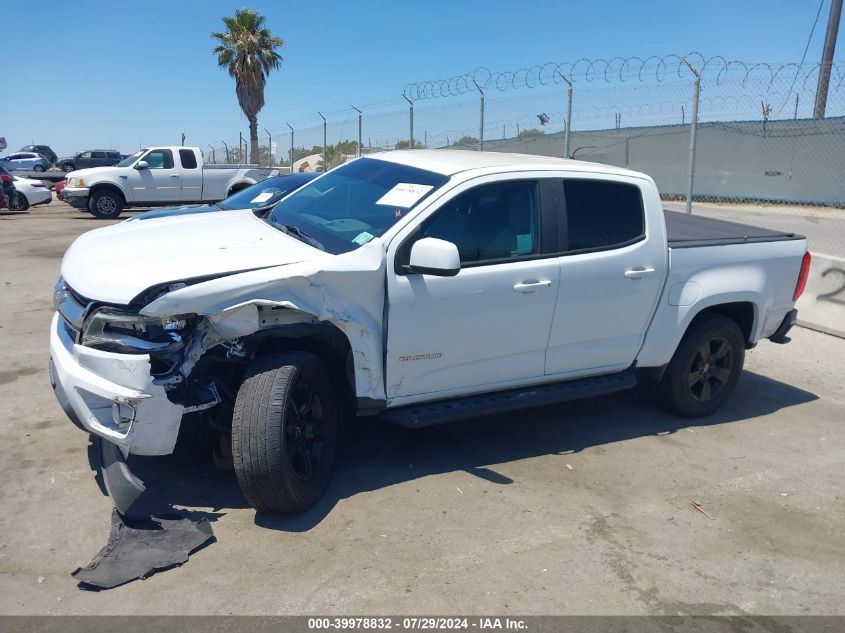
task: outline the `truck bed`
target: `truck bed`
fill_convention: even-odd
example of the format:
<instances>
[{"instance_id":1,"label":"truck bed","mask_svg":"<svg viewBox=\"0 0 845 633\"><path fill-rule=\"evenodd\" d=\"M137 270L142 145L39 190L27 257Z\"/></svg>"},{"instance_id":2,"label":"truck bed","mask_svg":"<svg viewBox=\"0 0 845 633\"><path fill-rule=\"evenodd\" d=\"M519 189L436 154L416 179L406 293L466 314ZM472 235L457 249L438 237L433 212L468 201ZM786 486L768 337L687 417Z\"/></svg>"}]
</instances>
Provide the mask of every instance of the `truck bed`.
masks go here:
<instances>
[{"instance_id":1,"label":"truck bed","mask_svg":"<svg viewBox=\"0 0 845 633\"><path fill-rule=\"evenodd\" d=\"M768 229L706 217L689 215L664 209L667 231L668 244L670 248L685 248L759 242L787 241L804 239L804 235Z\"/></svg>"}]
</instances>

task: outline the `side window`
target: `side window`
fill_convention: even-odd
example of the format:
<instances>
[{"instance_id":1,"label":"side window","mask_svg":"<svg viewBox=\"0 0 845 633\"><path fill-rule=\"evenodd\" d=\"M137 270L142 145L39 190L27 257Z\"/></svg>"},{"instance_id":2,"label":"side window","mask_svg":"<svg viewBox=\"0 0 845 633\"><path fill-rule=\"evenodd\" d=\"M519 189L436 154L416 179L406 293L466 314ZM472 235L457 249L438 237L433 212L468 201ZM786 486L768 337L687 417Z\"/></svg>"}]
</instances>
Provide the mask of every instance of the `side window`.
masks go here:
<instances>
[{"instance_id":1,"label":"side window","mask_svg":"<svg viewBox=\"0 0 845 633\"><path fill-rule=\"evenodd\" d=\"M107 156L109 159L116 160L122 160L121 156L119 152L107 152Z\"/></svg>"},{"instance_id":2,"label":"side window","mask_svg":"<svg viewBox=\"0 0 845 633\"><path fill-rule=\"evenodd\" d=\"M536 181L511 181L478 186L459 195L443 205L437 212L422 225L420 237L434 237L456 243L462 264L517 258L537 254L539 250L539 208Z\"/></svg>"},{"instance_id":3,"label":"side window","mask_svg":"<svg viewBox=\"0 0 845 633\"><path fill-rule=\"evenodd\" d=\"M92 152L93 158L99 159L103 159L106 158L106 153L101 151L94 151Z\"/></svg>"},{"instance_id":4,"label":"side window","mask_svg":"<svg viewBox=\"0 0 845 633\"><path fill-rule=\"evenodd\" d=\"M170 150L160 149L162 150L152 150L143 158L148 164L149 169L171 169L174 165L172 151Z\"/></svg>"},{"instance_id":5,"label":"side window","mask_svg":"<svg viewBox=\"0 0 845 633\"><path fill-rule=\"evenodd\" d=\"M92 152L88 151L84 151L86 152L82 152L76 157L84 159L88 159L92 158Z\"/></svg>"},{"instance_id":6,"label":"side window","mask_svg":"<svg viewBox=\"0 0 845 633\"><path fill-rule=\"evenodd\" d=\"M197 168L197 162L196 157L193 150L187 149L179 149L179 155L182 166L185 169L193 169Z\"/></svg>"},{"instance_id":7,"label":"side window","mask_svg":"<svg viewBox=\"0 0 845 633\"><path fill-rule=\"evenodd\" d=\"M596 180L565 180L564 184L567 224L568 251L619 247L641 239L645 235L643 203L640 189L636 186L624 183Z\"/></svg>"}]
</instances>

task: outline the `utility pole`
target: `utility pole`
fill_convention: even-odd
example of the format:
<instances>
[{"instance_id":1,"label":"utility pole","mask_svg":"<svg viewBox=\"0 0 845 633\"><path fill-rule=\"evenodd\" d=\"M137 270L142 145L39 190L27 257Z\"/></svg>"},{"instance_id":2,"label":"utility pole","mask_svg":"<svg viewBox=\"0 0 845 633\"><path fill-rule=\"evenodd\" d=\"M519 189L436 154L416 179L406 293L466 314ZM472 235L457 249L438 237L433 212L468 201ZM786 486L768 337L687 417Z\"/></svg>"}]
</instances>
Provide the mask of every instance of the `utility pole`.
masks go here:
<instances>
[{"instance_id":1,"label":"utility pole","mask_svg":"<svg viewBox=\"0 0 845 633\"><path fill-rule=\"evenodd\" d=\"M322 118L323 122L323 151L322 172L325 173L328 167L327 152L327 122L326 118L321 114L323 113L318 112L318 115Z\"/></svg>"},{"instance_id":2,"label":"utility pole","mask_svg":"<svg viewBox=\"0 0 845 633\"><path fill-rule=\"evenodd\" d=\"M294 170L293 166L295 158L294 151L295 146L294 145L294 128L288 123L286 123L291 131L291 135L290 166L290 173L293 174Z\"/></svg>"},{"instance_id":3,"label":"utility pole","mask_svg":"<svg viewBox=\"0 0 845 633\"><path fill-rule=\"evenodd\" d=\"M819 73L814 110L814 118L824 118L827 102L831 70L835 49L842 8L842 0L832 0Z\"/></svg>"},{"instance_id":4,"label":"utility pole","mask_svg":"<svg viewBox=\"0 0 845 633\"><path fill-rule=\"evenodd\" d=\"M361 156L362 134L362 111L356 107L351 105L350 107L358 113L358 135L357 156L359 157Z\"/></svg>"},{"instance_id":5,"label":"utility pole","mask_svg":"<svg viewBox=\"0 0 845 633\"><path fill-rule=\"evenodd\" d=\"M403 94L403 96L410 106L409 111L410 142L410 149L414 149L414 130L413 132L414 124L414 106L413 102L410 98Z\"/></svg>"},{"instance_id":6,"label":"utility pole","mask_svg":"<svg viewBox=\"0 0 845 633\"><path fill-rule=\"evenodd\" d=\"M263 128L268 135L268 156L269 166L272 166L273 162L272 145L272 135L267 128Z\"/></svg>"}]
</instances>

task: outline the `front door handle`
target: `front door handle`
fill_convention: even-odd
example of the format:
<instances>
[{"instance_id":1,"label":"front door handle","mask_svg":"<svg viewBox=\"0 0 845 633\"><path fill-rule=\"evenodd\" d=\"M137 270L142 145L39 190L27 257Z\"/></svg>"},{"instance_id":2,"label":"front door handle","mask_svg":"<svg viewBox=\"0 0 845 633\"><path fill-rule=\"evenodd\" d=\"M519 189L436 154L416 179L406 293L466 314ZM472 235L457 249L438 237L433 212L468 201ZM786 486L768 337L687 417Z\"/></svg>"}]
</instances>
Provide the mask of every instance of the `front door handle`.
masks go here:
<instances>
[{"instance_id":1,"label":"front door handle","mask_svg":"<svg viewBox=\"0 0 845 633\"><path fill-rule=\"evenodd\" d=\"M649 267L640 267L626 270L624 274L626 278L633 279L638 279L651 274L655 273L655 268Z\"/></svg>"},{"instance_id":2,"label":"front door handle","mask_svg":"<svg viewBox=\"0 0 845 633\"><path fill-rule=\"evenodd\" d=\"M171 173L170 178L179 178L179 175L177 174L172 174Z\"/></svg>"},{"instance_id":3,"label":"front door handle","mask_svg":"<svg viewBox=\"0 0 845 633\"><path fill-rule=\"evenodd\" d=\"M514 291L524 293L529 293L541 288L548 287L552 284L550 280L535 281L530 281L522 282L514 285Z\"/></svg>"}]
</instances>

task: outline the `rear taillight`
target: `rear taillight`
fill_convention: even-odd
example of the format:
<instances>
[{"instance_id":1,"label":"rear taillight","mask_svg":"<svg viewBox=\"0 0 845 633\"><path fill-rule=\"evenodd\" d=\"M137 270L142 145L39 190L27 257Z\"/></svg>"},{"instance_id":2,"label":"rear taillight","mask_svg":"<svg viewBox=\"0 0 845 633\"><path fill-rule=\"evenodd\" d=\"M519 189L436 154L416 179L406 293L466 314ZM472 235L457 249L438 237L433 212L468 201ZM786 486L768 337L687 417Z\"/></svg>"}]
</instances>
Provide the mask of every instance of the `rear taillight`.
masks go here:
<instances>
[{"instance_id":1,"label":"rear taillight","mask_svg":"<svg viewBox=\"0 0 845 633\"><path fill-rule=\"evenodd\" d=\"M804 292L808 279L811 262L811 255L807 251L803 257L800 270L793 297L793 301L796 301Z\"/></svg>"},{"instance_id":2,"label":"rear taillight","mask_svg":"<svg viewBox=\"0 0 845 633\"><path fill-rule=\"evenodd\" d=\"M0 174L0 181L1 179L3 183L11 183L13 178L9 175L5 174Z\"/></svg>"}]
</instances>

